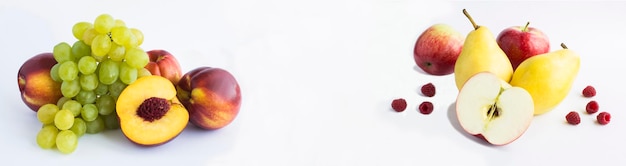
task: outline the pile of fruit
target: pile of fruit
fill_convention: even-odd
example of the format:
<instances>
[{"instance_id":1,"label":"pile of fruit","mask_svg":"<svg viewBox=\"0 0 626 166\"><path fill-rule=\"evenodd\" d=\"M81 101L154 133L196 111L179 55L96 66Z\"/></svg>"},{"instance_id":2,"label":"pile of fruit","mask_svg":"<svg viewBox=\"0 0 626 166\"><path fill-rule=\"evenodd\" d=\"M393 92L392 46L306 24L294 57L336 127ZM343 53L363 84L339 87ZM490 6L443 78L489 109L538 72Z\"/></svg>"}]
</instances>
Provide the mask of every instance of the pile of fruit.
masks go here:
<instances>
[{"instance_id":1,"label":"pile of fruit","mask_svg":"<svg viewBox=\"0 0 626 166\"><path fill-rule=\"evenodd\" d=\"M233 75L224 69L208 67L200 67L183 74L176 58L166 50L157 50L145 51L140 47L144 40L144 35L139 29L127 27L126 23L107 14L103 14L96 17L93 22L79 22L73 25L71 32L77 40L72 44L61 42L53 47L52 52L41 53L27 60L18 70L18 84L22 99L27 106L36 113L36 118L43 124L36 138L37 144L44 149L56 148L63 153L73 153L78 145L78 139L86 133L93 134L101 132L106 129L113 130L120 129L129 140L137 144L149 146L166 143L180 134L189 122L202 129L211 130L220 129L231 123L239 112L241 97L239 85Z\"/></svg>"},{"instance_id":2,"label":"pile of fruit","mask_svg":"<svg viewBox=\"0 0 626 166\"><path fill-rule=\"evenodd\" d=\"M464 37L447 24L435 24L424 31L416 41L414 49L414 58L416 65L426 73L433 75L446 75L454 73L456 86L459 91L456 101L456 108L457 118L462 128L470 134L481 138L494 145L503 145L511 143L522 135L529 126L534 116L546 113L552 110L567 96L578 73L580 64L580 58L578 54L561 43L562 49L550 52L549 38L537 28L529 27L529 22L523 27L515 26L504 29L496 38L486 26L478 25L464 8L463 13L475 28ZM566 116L565 121L575 125L581 122L577 112L573 111ZM597 116L598 124L605 125L610 122L610 113L603 112ZM406 109L406 101L400 103L401 99L397 99L392 102L392 108L397 111ZM586 108L588 115L597 112L598 106L596 101L590 101ZM595 96L595 90L590 90L586 88L583 92L583 96L590 97ZM430 108L419 106L420 112Z\"/></svg>"}]
</instances>

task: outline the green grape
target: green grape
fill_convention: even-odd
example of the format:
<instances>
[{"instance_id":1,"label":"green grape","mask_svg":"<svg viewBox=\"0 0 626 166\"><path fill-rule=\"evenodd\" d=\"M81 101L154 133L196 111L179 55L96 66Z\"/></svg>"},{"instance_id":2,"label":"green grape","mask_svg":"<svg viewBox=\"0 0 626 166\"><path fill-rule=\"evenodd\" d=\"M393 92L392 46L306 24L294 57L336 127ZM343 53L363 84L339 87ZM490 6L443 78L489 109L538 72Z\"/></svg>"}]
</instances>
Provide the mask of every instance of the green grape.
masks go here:
<instances>
[{"instance_id":1,"label":"green grape","mask_svg":"<svg viewBox=\"0 0 626 166\"><path fill-rule=\"evenodd\" d=\"M138 46L138 41L136 36L133 36L135 35L131 33L131 34L128 39L128 40L124 46L128 49L133 48L139 47Z\"/></svg>"},{"instance_id":2,"label":"green grape","mask_svg":"<svg viewBox=\"0 0 626 166\"><path fill-rule=\"evenodd\" d=\"M148 69L144 68L138 68L137 71L137 75L138 79L140 77L152 75L150 71Z\"/></svg>"},{"instance_id":3,"label":"green grape","mask_svg":"<svg viewBox=\"0 0 626 166\"><path fill-rule=\"evenodd\" d=\"M75 38L79 40L81 40L86 29L94 27L93 26L93 24L89 22L79 22L75 24L74 25L72 28L72 33Z\"/></svg>"},{"instance_id":4,"label":"green grape","mask_svg":"<svg viewBox=\"0 0 626 166\"><path fill-rule=\"evenodd\" d=\"M82 90L77 94L76 98L76 102L77 101L81 104L91 104L96 102L97 96L94 91L88 91Z\"/></svg>"},{"instance_id":5,"label":"green grape","mask_svg":"<svg viewBox=\"0 0 626 166\"><path fill-rule=\"evenodd\" d=\"M98 64L96 60L93 56L82 56L78 62L77 66L79 71L83 74L90 74L94 73L96 69Z\"/></svg>"},{"instance_id":6,"label":"green grape","mask_svg":"<svg viewBox=\"0 0 626 166\"><path fill-rule=\"evenodd\" d=\"M103 115L102 118L104 122L104 124L106 129L119 129L120 127L120 123L119 121L116 113L114 113L107 115Z\"/></svg>"},{"instance_id":7,"label":"green grape","mask_svg":"<svg viewBox=\"0 0 626 166\"><path fill-rule=\"evenodd\" d=\"M131 32L132 32L133 36L135 36L137 42L137 46L139 46L143 43L144 39L144 37L143 33L139 30L135 28L130 28Z\"/></svg>"},{"instance_id":8,"label":"green grape","mask_svg":"<svg viewBox=\"0 0 626 166\"><path fill-rule=\"evenodd\" d=\"M124 46L113 43L112 42L111 49L108 54L110 59L114 61L119 62L123 61L125 57L125 48Z\"/></svg>"},{"instance_id":9,"label":"green grape","mask_svg":"<svg viewBox=\"0 0 626 166\"><path fill-rule=\"evenodd\" d=\"M71 128L74 122L74 117L73 113L69 110L66 109L62 109L58 111L55 116L54 121L55 126L60 130L67 130Z\"/></svg>"},{"instance_id":10,"label":"green grape","mask_svg":"<svg viewBox=\"0 0 626 166\"><path fill-rule=\"evenodd\" d=\"M80 76L79 81L80 81L80 85L82 90L91 91L95 90L98 87L99 83L98 76L94 73L86 75L84 75Z\"/></svg>"},{"instance_id":11,"label":"green grape","mask_svg":"<svg viewBox=\"0 0 626 166\"><path fill-rule=\"evenodd\" d=\"M67 61L71 61L74 59L71 54L71 47L68 43L64 42L62 42L54 46L53 51L53 55L54 59L59 63L62 63Z\"/></svg>"},{"instance_id":12,"label":"green grape","mask_svg":"<svg viewBox=\"0 0 626 166\"><path fill-rule=\"evenodd\" d=\"M78 76L78 72L79 74L78 68L75 62L73 61L65 61L60 64L58 71L59 77L64 81L70 81L75 80Z\"/></svg>"},{"instance_id":13,"label":"green grape","mask_svg":"<svg viewBox=\"0 0 626 166\"><path fill-rule=\"evenodd\" d=\"M111 15L107 14L102 14L98 16L97 16L94 22L94 27L97 32L103 34L110 32L111 28L115 25L115 21L113 17Z\"/></svg>"},{"instance_id":14,"label":"green grape","mask_svg":"<svg viewBox=\"0 0 626 166\"><path fill-rule=\"evenodd\" d=\"M97 56L92 54L92 58L93 56L94 58L97 62L103 62L105 60L109 59L108 56L104 55L106 56Z\"/></svg>"},{"instance_id":15,"label":"green grape","mask_svg":"<svg viewBox=\"0 0 626 166\"><path fill-rule=\"evenodd\" d=\"M39 108L37 112L37 117L40 122L45 125L50 124L52 124L54 121L55 116L58 111L59 111L59 107L54 104L45 104Z\"/></svg>"},{"instance_id":16,"label":"green grape","mask_svg":"<svg viewBox=\"0 0 626 166\"><path fill-rule=\"evenodd\" d=\"M71 54L75 59L79 59L85 56L87 56L91 55L91 47L83 42L83 41L78 40L80 41L77 41L72 45Z\"/></svg>"},{"instance_id":17,"label":"green grape","mask_svg":"<svg viewBox=\"0 0 626 166\"><path fill-rule=\"evenodd\" d=\"M62 80L59 75L58 73L59 69L58 71L60 64L58 63L54 65L53 66L50 71L50 75L53 80L57 82L62 82Z\"/></svg>"},{"instance_id":18,"label":"green grape","mask_svg":"<svg viewBox=\"0 0 626 166\"><path fill-rule=\"evenodd\" d=\"M83 119L79 118L75 118L74 121L74 123L70 129L73 132L79 137L83 136L85 134L87 126L86 127L86 123Z\"/></svg>"},{"instance_id":19,"label":"green grape","mask_svg":"<svg viewBox=\"0 0 626 166\"><path fill-rule=\"evenodd\" d=\"M71 81L63 81L61 84L61 92L64 97L72 98L76 96L80 91L81 90L80 81L78 80L73 80Z\"/></svg>"},{"instance_id":20,"label":"green grape","mask_svg":"<svg viewBox=\"0 0 626 166\"><path fill-rule=\"evenodd\" d=\"M78 142L78 138L76 134L71 130L61 130L57 135L56 139L56 143L57 149L63 153L68 154L73 152L77 147Z\"/></svg>"},{"instance_id":21,"label":"green grape","mask_svg":"<svg viewBox=\"0 0 626 166\"><path fill-rule=\"evenodd\" d=\"M101 83L109 85L113 83L118 79L119 73L119 63L108 59L100 63L99 68L98 76Z\"/></svg>"},{"instance_id":22,"label":"green grape","mask_svg":"<svg viewBox=\"0 0 626 166\"><path fill-rule=\"evenodd\" d=\"M126 84L120 81L117 81L110 85L109 86L109 90L108 88L109 93L112 97L117 98L127 86Z\"/></svg>"},{"instance_id":23,"label":"green grape","mask_svg":"<svg viewBox=\"0 0 626 166\"><path fill-rule=\"evenodd\" d=\"M122 62L120 69L119 79L124 83L127 84L129 84L133 82L137 79L138 76L137 69L129 66L126 62Z\"/></svg>"},{"instance_id":24,"label":"green grape","mask_svg":"<svg viewBox=\"0 0 626 166\"><path fill-rule=\"evenodd\" d=\"M96 95L100 96L104 95L108 93L108 85L100 83L100 85L99 83L94 91L96 94Z\"/></svg>"},{"instance_id":25,"label":"green grape","mask_svg":"<svg viewBox=\"0 0 626 166\"><path fill-rule=\"evenodd\" d=\"M95 28L87 28L84 33L82 37L82 41L86 44L88 45L92 45L92 42L94 38L98 35L98 32L96 32Z\"/></svg>"},{"instance_id":26,"label":"green grape","mask_svg":"<svg viewBox=\"0 0 626 166\"><path fill-rule=\"evenodd\" d=\"M61 108L63 110L70 110L68 111L72 112L73 116L74 117L78 116L80 113L82 106L78 101L74 100L69 100L65 102Z\"/></svg>"},{"instance_id":27,"label":"green grape","mask_svg":"<svg viewBox=\"0 0 626 166\"><path fill-rule=\"evenodd\" d=\"M93 40L91 46L92 53L94 56L98 56L102 57L107 55L111 48L111 40L108 36L107 34L98 34Z\"/></svg>"},{"instance_id":28,"label":"green grape","mask_svg":"<svg viewBox=\"0 0 626 166\"><path fill-rule=\"evenodd\" d=\"M99 114L102 115L108 115L114 112L115 110L115 106L116 102L114 98L112 96L108 95L101 95L96 101L96 105L99 109Z\"/></svg>"},{"instance_id":29,"label":"green grape","mask_svg":"<svg viewBox=\"0 0 626 166\"><path fill-rule=\"evenodd\" d=\"M105 125L103 120L99 115L95 120L91 121L87 121L86 124L87 128L86 133L93 134L98 133L104 130L105 129Z\"/></svg>"},{"instance_id":30,"label":"green grape","mask_svg":"<svg viewBox=\"0 0 626 166\"><path fill-rule=\"evenodd\" d=\"M56 104L58 108L61 108L65 102L70 101L68 100L72 100L71 97L61 97L57 102L57 104Z\"/></svg>"},{"instance_id":31,"label":"green grape","mask_svg":"<svg viewBox=\"0 0 626 166\"><path fill-rule=\"evenodd\" d=\"M99 115L98 108L95 104L84 104L81 110L81 116L83 119L84 120L88 122L95 120L98 116Z\"/></svg>"},{"instance_id":32,"label":"green grape","mask_svg":"<svg viewBox=\"0 0 626 166\"><path fill-rule=\"evenodd\" d=\"M126 63L128 63L128 65L134 68L142 68L146 66L149 62L149 57L146 52L139 48L132 48L126 50L126 56L125 54Z\"/></svg>"},{"instance_id":33,"label":"green grape","mask_svg":"<svg viewBox=\"0 0 626 166\"><path fill-rule=\"evenodd\" d=\"M117 19L115 19L114 27L125 26L126 26L126 24L123 20Z\"/></svg>"},{"instance_id":34,"label":"green grape","mask_svg":"<svg viewBox=\"0 0 626 166\"><path fill-rule=\"evenodd\" d=\"M49 149L55 146L56 142L56 138L59 131L54 125L44 125L37 134L36 139L37 144L43 149Z\"/></svg>"},{"instance_id":35,"label":"green grape","mask_svg":"<svg viewBox=\"0 0 626 166\"><path fill-rule=\"evenodd\" d=\"M119 26L112 29L111 30L111 38L113 41L115 43L119 45L127 45L131 34L132 34L131 30L124 26Z\"/></svg>"}]
</instances>

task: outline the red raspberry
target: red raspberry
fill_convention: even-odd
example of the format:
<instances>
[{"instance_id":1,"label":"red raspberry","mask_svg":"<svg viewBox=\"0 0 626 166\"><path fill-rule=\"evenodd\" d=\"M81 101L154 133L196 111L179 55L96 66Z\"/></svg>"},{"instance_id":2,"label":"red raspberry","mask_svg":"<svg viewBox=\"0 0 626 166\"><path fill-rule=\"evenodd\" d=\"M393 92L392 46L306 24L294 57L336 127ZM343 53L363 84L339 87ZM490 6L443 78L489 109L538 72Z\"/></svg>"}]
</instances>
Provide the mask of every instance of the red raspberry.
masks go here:
<instances>
[{"instance_id":1,"label":"red raspberry","mask_svg":"<svg viewBox=\"0 0 626 166\"><path fill-rule=\"evenodd\" d=\"M578 125L580 123L580 119L581 120L579 115L578 112L572 111L570 112L566 115L566 119L568 123L574 125Z\"/></svg>"},{"instance_id":2,"label":"red raspberry","mask_svg":"<svg viewBox=\"0 0 626 166\"><path fill-rule=\"evenodd\" d=\"M601 112L601 113L597 115L597 120L599 124L604 125L608 124L609 123L611 119L611 115L607 112Z\"/></svg>"},{"instance_id":3,"label":"red raspberry","mask_svg":"<svg viewBox=\"0 0 626 166\"><path fill-rule=\"evenodd\" d=\"M589 85L590 86L585 87L582 92L583 96L586 97L594 97L596 95L596 91L594 87Z\"/></svg>"},{"instance_id":4,"label":"red raspberry","mask_svg":"<svg viewBox=\"0 0 626 166\"><path fill-rule=\"evenodd\" d=\"M595 100L591 100L593 101L588 102L586 106L586 110L588 114L592 114L597 112L599 110L599 106L597 102Z\"/></svg>"},{"instance_id":5,"label":"red raspberry","mask_svg":"<svg viewBox=\"0 0 626 166\"><path fill-rule=\"evenodd\" d=\"M434 96L436 91L435 90L435 86L431 83L430 83L423 85L421 88L421 93L425 96L429 97L433 97Z\"/></svg>"},{"instance_id":6,"label":"red raspberry","mask_svg":"<svg viewBox=\"0 0 626 166\"><path fill-rule=\"evenodd\" d=\"M393 100L391 105L393 109L397 112L402 112L406 109L407 105L407 104L406 100L402 98L398 98Z\"/></svg>"},{"instance_id":7,"label":"red raspberry","mask_svg":"<svg viewBox=\"0 0 626 166\"><path fill-rule=\"evenodd\" d=\"M420 113L427 115L431 113L432 113L434 108L432 103L430 102L426 101L424 102L423 102L419 105L419 109Z\"/></svg>"}]
</instances>

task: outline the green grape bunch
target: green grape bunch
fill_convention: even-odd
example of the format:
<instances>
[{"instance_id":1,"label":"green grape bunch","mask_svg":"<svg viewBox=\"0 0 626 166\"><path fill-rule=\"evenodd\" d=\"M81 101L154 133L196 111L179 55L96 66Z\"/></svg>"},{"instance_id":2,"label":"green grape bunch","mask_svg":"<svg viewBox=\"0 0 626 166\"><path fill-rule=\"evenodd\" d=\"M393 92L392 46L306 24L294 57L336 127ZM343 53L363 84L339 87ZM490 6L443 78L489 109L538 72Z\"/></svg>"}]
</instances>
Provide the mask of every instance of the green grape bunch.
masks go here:
<instances>
[{"instance_id":1,"label":"green grape bunch","mask_svg":"<svg viewBox=\"0 0 626 166\"><path fill-rule=\"evenodd\" d=\"M42 125L35 142L43 149L50 149L56 147L60 152L68 154L74 152L77 148L79 138L85 134L94 134L109 129L119 129L119 122L116 117L115 104L119 95L124 88L135 81L145 71L144 67L149 63L149 55L140 47L144 40L143 32L135 28L127 27L126 23L119 19L114 19L110 14L101 14L92 22L83 21L75 23L72 27L72 34L77 40L70 45L68 42L61 42L53 47L53 56L57 63L49 72L54 81L61 82L61 90L63 97L55 104L47 104L38 109L37 116Z\"/></svg>"}]
</instances>

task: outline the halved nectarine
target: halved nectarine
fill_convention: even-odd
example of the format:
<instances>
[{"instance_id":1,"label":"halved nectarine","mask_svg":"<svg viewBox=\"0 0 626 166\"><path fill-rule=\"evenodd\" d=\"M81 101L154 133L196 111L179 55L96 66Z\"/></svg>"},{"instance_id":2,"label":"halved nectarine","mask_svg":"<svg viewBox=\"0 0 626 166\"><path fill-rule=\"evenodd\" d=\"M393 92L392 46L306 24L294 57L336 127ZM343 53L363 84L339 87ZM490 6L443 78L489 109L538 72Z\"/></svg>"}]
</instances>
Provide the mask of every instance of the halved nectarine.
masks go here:
<instances>
[{"instance_id":1,"label":"halved nectarine","mask_svg":"<svg viewBox=\"0 0 626 166\"><path fill-rule=\"evenodd\" d=\"M163 144L171 140L180 134L186 126L189 120L189 114L185 108L176 97L176 90L172 82L165 78L160 76L145 76L139 78L124 89L117 100L116 107L118 118L119 116L120 127L124 135L131 141L137 144L150 146Z\"/></svg>"}]
</instances>

